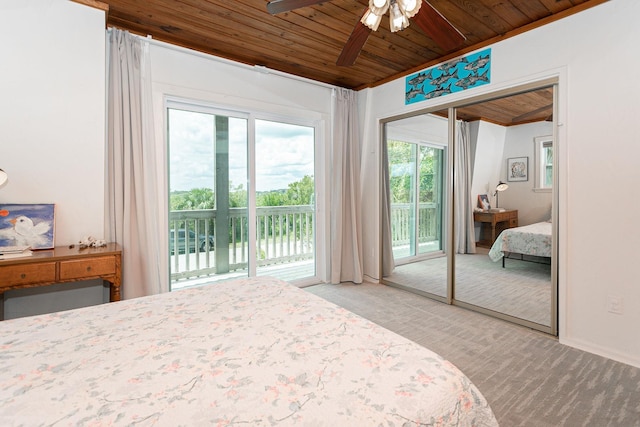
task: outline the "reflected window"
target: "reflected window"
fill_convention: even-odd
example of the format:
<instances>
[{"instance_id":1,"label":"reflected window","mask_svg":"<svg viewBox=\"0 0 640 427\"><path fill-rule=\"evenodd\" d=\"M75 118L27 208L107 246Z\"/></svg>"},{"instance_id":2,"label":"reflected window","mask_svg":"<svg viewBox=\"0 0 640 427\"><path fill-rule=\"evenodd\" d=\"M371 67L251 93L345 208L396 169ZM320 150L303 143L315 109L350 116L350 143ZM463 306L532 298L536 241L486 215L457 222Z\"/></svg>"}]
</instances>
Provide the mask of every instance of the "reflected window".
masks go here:
<instances>
[{"instance_id":1,"label":"reflected window","mask_svg":"<svg viewBox=\"0 0 640 427\"><path fill-rule=\"evenodd\" d=\"M544 136L542 137L536 137L534 141L535 147L535 162L536 166L535 183L535 189L539 191L551 191L553 184L553 142L551 136Z\"/></svg>"}]
</instances>

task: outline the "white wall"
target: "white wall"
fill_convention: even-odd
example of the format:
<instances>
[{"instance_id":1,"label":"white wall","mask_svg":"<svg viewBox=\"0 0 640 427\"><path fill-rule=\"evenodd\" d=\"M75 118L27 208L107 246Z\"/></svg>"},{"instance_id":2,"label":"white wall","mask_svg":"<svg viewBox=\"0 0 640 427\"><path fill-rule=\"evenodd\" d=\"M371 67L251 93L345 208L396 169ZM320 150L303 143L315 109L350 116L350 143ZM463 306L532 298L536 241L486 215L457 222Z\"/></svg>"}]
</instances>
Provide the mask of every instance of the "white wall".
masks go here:
<instances>
[{"instance_id":1,"label":"white wall","mask_svg":"<svg viewBox=\"0 0 640 427\"><path fill-rule=\"evenodd\" d=\"M552 135L552 123L545 121L522 125L505 127L482 121L471 122L472 146L474 154L474 165L471 195L488 194L492 207L496 207L495 188L499 181L506 182L509 186L508 190L499 194L499 208L518 209L519 225L526 225L546 220L551 217L552 194L548 192L535 192L535 173L534 137ZM529 157L529 180L520 182L507 182L507 159L514 157ZM476 236L480 229L476 223Z\"/></svg>"},{"instance_id":2,"label":"white wall","mask_svg":"<svg viewBox=\"0 0 640 427\"><path fill-rule=\"evenodd\" d=\"M332 94L331 86L295 78L275 71L248 66L155 41L151 43L152 77L156 96L161 100L163 95L171 95L204 100L231 108L261 110L274 114L291 115L316 120L325 120L330 117Z\"/></svg>"},{"instance_id":3,"label":"white wall","mask_svg":"<svg viewBox=\"0 0 640 427\"><path fill-rule=\"evenodd\" d=\"M640 69L640 57L637 53L640 36L637 18L640 14L640 2L633 0L618 0L607 2L562 20L492 45L492 82L488 85L409 106L404 106L404 78L361 93L361 104L369 107L364 120L363 175L364 195L376 195L379 190L379 119L463 99L480 94L551 77L559 78L558 156L559 164L559 333L561 342L640 367L640 341L637 326L640 322L640 275L633 267L637 258L637 243L640 239L637 215L640 201L636 196L640 173L636 160L640 153L634 116L640 109L640 86L634 80L634 70ZM365 221L364 247L378 246L379 238L378 196L366 196L362 212L377 212ZM603 210L593 203L594 195L616 201L615 220L604 223ZM365 257L365 274L377 279L379 270L378 251ZM624 301L623 315L607 312L608 296L618 296Z\"/></svg>"},{"instance_id":4,"label":"white wall","mask_svg":"<svg viewBox=\"0 0 640 427\"><path fill-rule=\"evenodd\" d=\"M386 134L388 139L393 139L417 144L424 143L441 147L446 147L448 144L448 122L446 118L441 117L428 114L430 115L420 115L393 121L386 124Z\"/></svg>"},{"instance_id":5,"label":"white wall","mask_svg":"<svg viewBox=\"0 0 640 427\"><path fill-rule=\"evenodd\" d=\"M476 198L478 194L488 194L491 206L496 208L493 194L500 179L502 179L501 172L501 167L503 156L506 131L505 127L483 121L477 121L470 124L472 130L472 151L474 152L473 173L471 191L471 195ZM505 207L504 200L499 207Z\"/></svg>"},{"instance_id":6,"label":"white wall","mask_svg":"<svg viewBox=\"0 0 640 427\"><path fill-rule=\"evenodd\" d=\"M64 0L5 0L0 3L0 93L2 97L0 104L0 167L9 174L9 183L0 190L0 203L55 203L55 245L66 245L77 242L85 235L104 236L104 185L105 59L104 12ZM73 292L68 285L6 292L5 318L101 303L106 300L102 285L93 281L74 284Z\"/></svg>"},{"instance_id":7,"label":"white wall","mask_svg":"<svg viewBox=\"0 0 640 427\"><path fill-rule=\"evenodd\" d=\"M518 209L519 225L526 225L551 219L552 192L534 192L535 182L535 162L534 137L552 135L552 123L544 121L535 123L506 127L506 135L504 153L501 166L501 179L509 184L509 189L499 194L500 206L512 209ZM514 157L528 157L528 181L507 182L507 159Z\"/></svg>"}]
</instances>

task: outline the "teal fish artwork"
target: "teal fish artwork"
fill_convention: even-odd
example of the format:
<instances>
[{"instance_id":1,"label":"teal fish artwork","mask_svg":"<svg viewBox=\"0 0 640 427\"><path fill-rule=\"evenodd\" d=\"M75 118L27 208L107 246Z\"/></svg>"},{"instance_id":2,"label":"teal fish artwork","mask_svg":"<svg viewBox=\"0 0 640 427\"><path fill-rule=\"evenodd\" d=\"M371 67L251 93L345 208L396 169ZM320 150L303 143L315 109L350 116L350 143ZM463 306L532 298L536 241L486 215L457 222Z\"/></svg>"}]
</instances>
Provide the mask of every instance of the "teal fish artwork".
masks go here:
<instances>
[{"instance_id":1,"label":"teal fish artwork","mask_svg":"<svg viewBox=\"0 0 640 427\"><path fill-rule=\"evenodd\" d=\"M476 87L490 83L491 61L491 49L487 49L470 55L451 60L447 62L407 76L405 82L405 105L427 100Z\"/></svg>"}]
</instances>

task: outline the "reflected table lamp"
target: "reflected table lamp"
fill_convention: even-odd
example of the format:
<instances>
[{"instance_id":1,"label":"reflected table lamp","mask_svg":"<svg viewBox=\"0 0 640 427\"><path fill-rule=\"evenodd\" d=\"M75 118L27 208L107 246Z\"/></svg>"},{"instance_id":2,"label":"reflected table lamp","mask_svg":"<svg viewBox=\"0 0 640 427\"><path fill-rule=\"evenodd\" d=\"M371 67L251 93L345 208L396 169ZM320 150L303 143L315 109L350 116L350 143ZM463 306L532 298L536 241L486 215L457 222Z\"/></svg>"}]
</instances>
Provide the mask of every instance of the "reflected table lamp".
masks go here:
<instances>
[{"instance_id":1,"label":"reflected table lamp","mask_svg":"<svg viewBox=\"0 0 640 427\"><path fill-rule=\"evenodd\" d=\"M8 180L8 176L6 172L4 170L0 169L0 187L2 187Z\"/></svg>"},{"instance_id":2,"label":"reflected table lamp","mask_svg":"<svg viewBox=\"0 0 640 427\"><path fill-rule=\"evenodd\" d=\"M496 187L494 194L496 201L495 208L490 210L496 212L501 212L505 210L506 209L500 208L499 209L498 201L498 197L499 193L508 189L509 188L508 184L504 183L505 182L500 181Z\"/></svg>"}]
</instances>

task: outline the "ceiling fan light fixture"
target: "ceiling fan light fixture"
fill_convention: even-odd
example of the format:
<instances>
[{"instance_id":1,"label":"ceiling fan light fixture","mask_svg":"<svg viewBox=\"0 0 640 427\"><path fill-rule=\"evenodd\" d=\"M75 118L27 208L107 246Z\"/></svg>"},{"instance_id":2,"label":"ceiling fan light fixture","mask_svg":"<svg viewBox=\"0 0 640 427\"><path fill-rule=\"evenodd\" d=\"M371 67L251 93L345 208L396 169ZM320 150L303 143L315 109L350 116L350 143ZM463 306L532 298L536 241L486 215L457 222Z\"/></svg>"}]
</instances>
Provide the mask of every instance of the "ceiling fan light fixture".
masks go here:
<instances>
[{"instance_id":1,"label":"ceiling fan light fixture","mask_svg":"<svg viewBox=\"0 0 640 427\"><path fill-rule=\"evenodd\" d=\"M398 5L397 1L393 1L393 2L390 6L390 28L391 32L395 32L403 30L409 26L409 21L407 17L402 13Z\"/></svg>"},{"instance_id":2,"label":"ceiling fan light fixture","mask_svg":"<svg viewBox=\"0 0 640 427\"><path fill-rule=\"evenodd\" d=\"M396 0L402 13L407 19L411 18L417 14L422 4L422 0Z\"/></svg>"},{"instance_id":3,"label":"ceiling fan light fixture","mask_svg":"<svg viewBox=\"0 0 640 427\"><path fill-rule=\"evenodd\" d=\"M366 26L372 30L372 31L376 31L381 21L382 17L382 15L377 15L370 10L372 9L367 9L366 13L364 15L361 20L362 24Z\"/></svg>"},{"instance_id":4,"label":"ceiling fan light fixture","mask_svg":"<svg viewBox=\"0 0 640 427\"><path fill-rule=\"evenodd\" d=\"M369 0L369 11L375 15L379 17L382 17L387 11L388 10L390 1L388 0Z\"/></svg>"}]
</instances>

